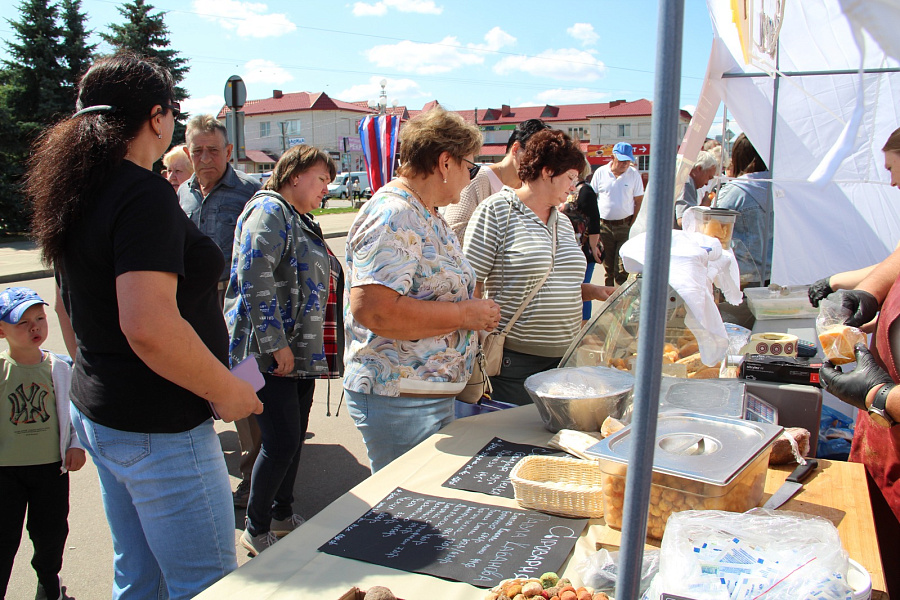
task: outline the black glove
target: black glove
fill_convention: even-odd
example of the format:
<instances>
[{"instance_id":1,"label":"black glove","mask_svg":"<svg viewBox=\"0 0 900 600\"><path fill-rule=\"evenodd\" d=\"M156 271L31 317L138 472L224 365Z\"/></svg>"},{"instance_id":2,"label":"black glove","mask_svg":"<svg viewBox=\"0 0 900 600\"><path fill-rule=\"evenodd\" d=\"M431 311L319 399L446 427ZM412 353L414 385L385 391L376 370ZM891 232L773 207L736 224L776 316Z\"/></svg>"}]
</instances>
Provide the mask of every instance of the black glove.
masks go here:
<instances>
[{"instance_id":1,"label":"black glove","mask_svg":"<svg viewBox=\"0 0 900 600\"><path fill-rule=\"evenodd\" d=\"M851 313L851 316L845 320L845 324L851 326L858 327L872 321L876 316L879 310L879 304L876 298L870 293L860 290L841 290L835 293L840 304Z\"/></svg>"},{"instance_id":2,"label":"black glove","mask_svg":"<svg viewBox=\"0 0 900 600\"><path fill-rule=\"evenodd\" d=\"M857 365L855 369L848 373L843 373L841 369L826 361L820 371L820 385L826 390L845 402L863 410L867 410L865 403L866 396L871 389L882 384L894 384L893 380L877 363L868 348L863 344L856 344L855 351Z\"/></svg>"},{"instance_id":3,"label":"black glove","mask_svg":"<svg viewBox=\"0 0 900 600\"><path fill-rule=\"evenodd\" d=\"M808 292L808 297L810 302L813 307L818 307L820 301L830 294L834 292L830 285L830 276L817 281L810 286Z\"/></svg>"}]
</instances>

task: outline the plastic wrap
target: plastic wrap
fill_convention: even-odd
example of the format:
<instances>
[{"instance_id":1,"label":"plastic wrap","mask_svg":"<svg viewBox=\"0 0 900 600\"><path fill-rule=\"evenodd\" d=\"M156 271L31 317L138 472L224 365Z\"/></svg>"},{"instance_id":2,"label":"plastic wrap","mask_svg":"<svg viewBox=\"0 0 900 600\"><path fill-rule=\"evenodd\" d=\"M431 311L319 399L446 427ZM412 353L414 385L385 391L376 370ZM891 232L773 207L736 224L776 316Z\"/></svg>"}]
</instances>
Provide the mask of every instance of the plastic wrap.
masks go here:
<instances>
[{"instance_id":1,"label":"plastic wrap","mask_svg":"<svg viewBox=\"0 0 900 600\"><path fill-rule=\"evenodd\" d=\"M796 513L757 508L742 514L719 511L689 511L673 514L668 521L661 547L660 570L646 597L659 598L661 593L675 594L698 600L796 600L802 598L815 598L819 600L851 600L854 592L847 582L849 563L847 553L843 550L837 528L827 519Z\"/></svg>"},{"instance_id":2,"label":"plastic wrap","mask_svg":"<svg viewBox=\"0 0 900 600\"><path fill-rule=\"evenodd\" d=\"M857 328L845 325L845 320L851 316L850 312L830 296L821 301L819 307L819 313L816 319L816 328L818 337L826 359L837 365L856 362L854 348L857 343L867 344L867 335Z\"/></svg>"},{"instance_id":3,"label":"plastic wrap","mask_svg":"<svg viewBox=\"0 0 900 600\"><path fill-rule=\"evenodd\" d=\"M619 551L610 552L605 549L601 549L583 560L577 568L584 585L592 587L599 591L614 595L616 586L619 564ZM639 589L641 593L647 590L653 578L658 573L660 553L658 550L645 550L643 554L641 572L641 577Z\"/></svg>"},{"instance_id":4,"label":"plastic wrap","mask_svg":"<svg viewBox=\"0 0 900 600\"><path fill-rule=\"evenodd\" d=\"M525 388L535 403L546 428L555 433L562 429L572 429L580 431L598 431L607 416L620 417L625 408L626 401L632 393L635 379L630 373L607 367L595 367L559 368L535 374L525 379Z\"/></svg>"}]
</instances>

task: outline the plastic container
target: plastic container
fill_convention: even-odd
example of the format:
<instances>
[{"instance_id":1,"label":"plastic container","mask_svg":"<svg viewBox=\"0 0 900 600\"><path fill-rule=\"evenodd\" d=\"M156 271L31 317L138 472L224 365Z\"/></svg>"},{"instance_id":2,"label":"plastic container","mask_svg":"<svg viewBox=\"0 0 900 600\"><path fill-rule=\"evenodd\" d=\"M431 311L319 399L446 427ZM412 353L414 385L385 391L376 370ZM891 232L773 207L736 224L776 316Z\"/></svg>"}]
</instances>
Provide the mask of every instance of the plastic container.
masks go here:
<instances>
[{"instance_id":1,"label":"plastic container","mask_svg":"<svg viewBox=\"0 0 900 600\"><path fill-rule=\"evenodd\" d=\"M818 310L809 303L808 294L808 286L789 286L785 287L775 285L767 287L752 287L743 289L749 308L757 320L785 319L794 318L816 318Z\"/></svg>"},{"instance_id":2,"label":"plastic container","mask_svg":"<svg viewBox=\"0 0 900 600\"><path fill-rule=\"evenodd\" d=\"M717 208L696 207L697 231L706 235L719 239L723 248L727 249L731 247L735 221L740 212L734 210Z\"/></svg>"},{"instance_id":3,"label":"plastic container","mask_svg":"<svg viewBox=\"0 0 900 600\"><path fill-rule=\"evenodd\" d=\"M684 510L720 510L743 512L758 505L763 495L771 445L784 429L780 426L694 413L665 413L659 414L647 530L649 537L661 539L670 514ZM607 525L621 530L628 463L633 440L629 426L588 449L587 454L597 457L600 465L604 512Z\"/></svg>"},{"instance_id":4,"label":"plastic container","mask_svg":"<svg viewBox=\"0 0 900 600\"><path fill-rule=\"evenodd\" d=\"M546 429L555 433L562 429L572 429L580 431L599 431L604 420L609 416L616 418L620 417L633 390L634 378L630 373L602 366L559 368L535 374L527 378L524 385L536 406Z\"/></svg>"},{"instance_id":5,"label":"plastic container","mask_svg":"<svg viewBox=\"0 0 900 600\"><path fill-rule=\"evenodd\" d=\"M688 412L737 418L742 418L745 407L746 385L744 381L733 379L694 380L662 377L658 407L660 412Z\"/></svg>"}]
</instances>

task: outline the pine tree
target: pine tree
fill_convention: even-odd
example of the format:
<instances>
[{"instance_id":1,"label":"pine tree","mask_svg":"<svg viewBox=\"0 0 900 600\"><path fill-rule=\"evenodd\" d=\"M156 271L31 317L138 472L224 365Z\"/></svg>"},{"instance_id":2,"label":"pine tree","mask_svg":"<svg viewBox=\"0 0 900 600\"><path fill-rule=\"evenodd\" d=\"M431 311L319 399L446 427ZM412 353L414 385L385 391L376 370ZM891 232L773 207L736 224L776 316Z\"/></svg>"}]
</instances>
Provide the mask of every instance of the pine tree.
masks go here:
<instances>
[{"instance_id":1,"label":"pine tree","mask_svg":"<svg viewBox=\"0 0 900 600\"><path fill-rule=\"evenodd\" d=\"M19 7L20 20L7 22L12 27L15 40L5 42L10 59L3 61L0 77L0 180L0 233L19 233L27 230L28 217L20 185L30 145L43 128L71 112L73 104L64 89L65 71L60 40L62 32L57 22L58 9L47 0L24 0Z\"/></svg>"},{"instance_id":2,"label":"pine tree","mask_svg":"<svg viewBox=\"0 0 900 600\"><path fill-rule=\"evenodd\" d=\"M127 20L121 25L109 24L110 33L100 33L101 38L118 50L128 50L137 54L153 59L171 72L177 86L185 77L189 69L187 59L178 57L178 52L170 48L169 31L164 22L164 12L151 13L155 8L141 0L134 0L118 8L119 13ZM176 87L175 100L183 100L188 96L182 87Z\"/></svg>"},{"instance_id":3,"label":"pine tree","mask_svg":"<svg viewBox=\"0 0 900 600\"><path fill-rule=\"evenodd\" d=\"M8 87L6 99L14 119L35 124L26 129L38 129L53 122L71 109L71 105L67 102L63 88L65 77L65 67L61 60L62 52L60 41L62 31L57 23L58 9L46 0L24 0L20 8L21 18L17 21L8 21L18 42L5 42L11 59L3 61L5 80Z\"/></svg>"},{"instance_id":4,"label":"pine tree","mask_svg":"<svg viewBox=\"0 0 900 600\"><path fill-rule=\"evenodd\" d=\"M77 99L77 86L79 79L91 64L97 45L86 43L91 32L85 30L86 15L81 12L81 0L62 0L61 4L63 28L63 55L66 70L65 93L73 108Z\"/></svg>"}]
</instances>

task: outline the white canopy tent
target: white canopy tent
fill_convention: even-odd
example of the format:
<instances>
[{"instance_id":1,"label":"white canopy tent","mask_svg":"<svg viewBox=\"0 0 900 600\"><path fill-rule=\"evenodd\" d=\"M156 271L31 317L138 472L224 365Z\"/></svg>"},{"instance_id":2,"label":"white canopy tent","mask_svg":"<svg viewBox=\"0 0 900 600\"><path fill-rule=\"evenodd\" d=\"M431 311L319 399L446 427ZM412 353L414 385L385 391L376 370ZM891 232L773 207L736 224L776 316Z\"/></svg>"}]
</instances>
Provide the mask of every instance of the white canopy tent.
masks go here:
<instances>
[{"instance_id":1,"label":"white canopy tent","mask_svg":"<svg viewBox=\"0 0 900 600\"><path fill-rule=\"evenodd\" d=\"M772 281L784 285L809 283L833 273L859 268L883 260L900 240L900 193L890 188L881 150L890 133L900 126L900 80L896 33L900 28L900 6L896 0L784 0L783 19L774 0L753 2L746 20L736 19L729 0L707 0L715 36L705 82L694 117L680 152L685 159L695 157L722 102L772 170L775 220ZM846 148L832 163L837 166L830 181L820 185L807 181L837 143L846 126L848 132ZM760 43L760 33L751 29L765 21L774 33L780 24L777 53L766 54ZM853 117L862 84L862 105L855 121ZM862 48L854 41L854 27L860 27ZM867 71L860 77L860 65Z\"/></svg>"}]
</instances>

